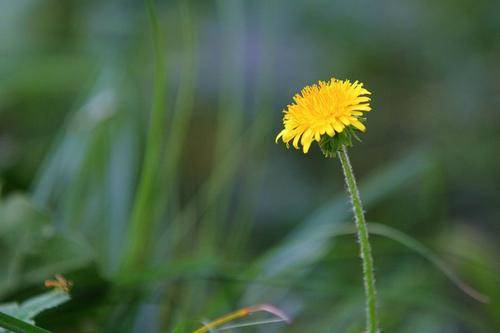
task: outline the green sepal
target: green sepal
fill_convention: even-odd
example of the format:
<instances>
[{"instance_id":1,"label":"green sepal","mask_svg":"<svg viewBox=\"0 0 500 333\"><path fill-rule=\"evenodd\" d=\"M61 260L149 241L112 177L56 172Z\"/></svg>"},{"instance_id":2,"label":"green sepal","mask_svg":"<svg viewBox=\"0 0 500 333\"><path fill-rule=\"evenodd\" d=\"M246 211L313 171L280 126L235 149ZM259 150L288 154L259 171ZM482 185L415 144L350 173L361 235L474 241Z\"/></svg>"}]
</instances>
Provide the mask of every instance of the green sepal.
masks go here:
<instances>
[{"instance_id":1,"label":"green sepal","mask_svg":"<svg viewBox=\"0 0 500 333\"><path fill-rule=\"evenodd\" d=\"M356 133L361 131L350 125L345 127L343 131L339 133L337 133L332 137L326 134L323 135L319 143L320 148L325 157L330 158L335 158L338 151L343 147L341 146L352 147L353 145L353 138L357 141L361 142L361 140ZM363 123L365 119L361 118L357 118Z\"/></svg>"}]
</instances>

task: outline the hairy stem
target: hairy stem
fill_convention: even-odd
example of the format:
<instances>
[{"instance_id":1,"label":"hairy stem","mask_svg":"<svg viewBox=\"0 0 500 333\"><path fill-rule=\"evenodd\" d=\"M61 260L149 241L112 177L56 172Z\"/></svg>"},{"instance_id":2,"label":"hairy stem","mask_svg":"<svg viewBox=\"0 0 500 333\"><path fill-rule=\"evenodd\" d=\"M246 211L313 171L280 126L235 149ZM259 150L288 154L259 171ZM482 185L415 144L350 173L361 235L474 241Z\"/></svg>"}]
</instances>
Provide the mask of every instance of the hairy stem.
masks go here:
<instances>
[{"instance_id":1,"label":"hairy stem","mask_svg":"<svg viewBox=\"0 0 500 333\"><path fill-rule=\"evenodd\" d=\"M363 268L363 273L366 301L367 323L367 333L378 333L378 319L376 305L376 292L373 262L369 240L368 232L363 209L355 178L349 159L346 146L342 146L342 149L337 152L340 159L344 175L354 214L360 248L360 252Z\"/></svg>"}]
</instances>

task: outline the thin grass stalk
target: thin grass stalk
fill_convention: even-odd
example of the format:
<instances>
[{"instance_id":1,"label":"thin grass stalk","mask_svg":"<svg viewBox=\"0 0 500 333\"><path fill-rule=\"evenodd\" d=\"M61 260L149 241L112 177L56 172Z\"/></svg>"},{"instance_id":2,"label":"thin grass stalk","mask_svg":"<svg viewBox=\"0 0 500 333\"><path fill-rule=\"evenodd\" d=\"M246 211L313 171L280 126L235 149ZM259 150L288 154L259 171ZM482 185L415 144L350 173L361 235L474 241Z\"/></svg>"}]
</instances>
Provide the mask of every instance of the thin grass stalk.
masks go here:
<instances>
[{"instance_id":1,"label":"thin grass stalk","mask_svg":"<svg viewBox=\"0 0 500 333\"><path fill-rule=\"evenodd\" d=\"M366 301L367 329L368 333L378 333L378 322L376 292L374 270L373 260L369 240L367 225L365 218L362 204L353 171L348 156L347 149L344 145L338 152L345 178L346 183L352 206L357 230L357 235L360 248L360 255L362 260L363 274Z\"/></svg>"},{"instance_id":2,"label":"thin grass stalk","mask_svg":"<svg viewBox=\"0 0 500 333\"><path fill-rule=\"evenodd\" d=\"M153 230L154 222L151 205L159 168L161 164L164 133L164 125L166 118L166 112L164 96L166 85L166 73L161 31L158 22L154 0L146 0L147 7L152 30L152 35L155 54L155 74L153 102L144 158L137 192L133 207L130 225L128 232L128 244L123 263L123 270L127 272L136 268L144 265L148 250L148 246L151 236Z\"/></svg>"},{"instance_id":3,"label":"thin grass stalk","mask_svg":"<svg viewBox=\"0 0 500 333\"><path fill-rule=\"evenodd\" d=\"M240 164L241 148L244 142L249 142L254 126L250 129L244 130L239 138L235 140L232 146L220 162L220 166L210 179L205 182L182 209L175 216L168 228L165 229L159 237L158 246L159 251L165 256L167 248L174 247L184 241L186 236L191 236L189 233L195 226L196 219L194 215L203 215L213 209L216 202L210 201L209 198L217 198L230 183L237 171ZM214 184L219 184L215 188ZM205 251L204 255L208 254ZM170 244L165 243L170 242Z\"/></svg>"},{"instance_id":4,"label":"thin grass stalk","mask_svg":"<svg viewBox=\"0 0 500 333\"><path fill-rule=\"evenodd\" d=\"M242 177L243 181L241 199L236 210L234 221L236 221L232 227L231 232L232 237L227 241L228 245L226 252L234 258L238 257L247 244L252 225L253 215L252 210L253 196L261 185L263 167L269 150L266 142L272 133L272 113L268 111L271 109L271 97L273 93L273 68L275 61L272 42L275 38L275 32L268 23L272 21L272 15L275 4L271 2L261 2L259 9L260 15L258 24L261 29L259 33L260 44L263 51L258 54L259 63L256 72L256 80L254 98L254 107L255 116L247 137L245 141L245 156L253 156L246 160L242 167L245 171Z\"/></svg>"},{"instance_id":5,"label":"thin grass stalk","mask_svg":"<svg viewBox=\"0 0 500 333\"><path fill-rule=\"evenodd\" d=\"M219 111L217 123L217 134L215 146L213 170L210 179L203 205L208 208L203 220L201 231L202 239L201 248L205 252L214 250L219 232L220 226L220 221L224 221L230 202L230 198L225 174L233 172L221 162L231 152L242 132L244 116L244 91L243 87L244 67L244 49L242 36L244 36L244 2L240 0L229 1L219 0L217 5L221 18L223 37L223 48L224 54L222 55L224 68L219 97ZM241 161L241 154L238 149L234 157L236 161Z\"/></svg>"},{"instance_id":6,"label":"thin grass stalk","mask_svg":"<svg viewBox=\"0 0 500 333\"><path fill-rule=\"evenodd\" d=\"M167 258L175 256L179 243L175 241L183 231L189 232L190 224L182 218L178 218L180 213L175 205L175 194L179 184L177 180L181 163L182 149L185 145L186 137L194 106L198 60L197 53L197 34L195 20L191 12L190 0L182 0L179 4L179 12L181 24L181 34L183 42L184 54L181 70L181 79L178 90L165 150L166 154L163 166L164 171L161 175L160 186L163 186L163 191L159 192L159 202L156 216L161 217L166 215L177 217L170 220L168 227L156 244L154 253L156 262L163 261ZM169 331L169 324L173 322L182 303L184 298L189 297L184 287L181 283L177 288L165 288L161 303L162 313L160 320L163 329ZM192 221L196 219L191 217Z\"/></svg>"},{"instance_id":7,"label":"thin grass stalk","mask_svg":"<svg viewBox=\"0 0 500 333\"><path fill-rule=\"evenodd\" d=\"M282 322L289 324L292 322L291 318L285 313L281 310L270 304L260 304L262 305L257 305L243 308L225 315L205 324L201 327L192 332L195 333L202 333L211 332L223 325L238 319L246 317L254 313L259 312L265 312L271 314ZM244 326L249 326L246 322ZM264 323L269 323L269 321L265 321Z\"/></svg>"},{"instance_id":8,"label":"thin grass stalk","mask_svg":"<svg viewBox=\"0 0 500 333\"><path fill-rule=\"evenodd\" d=\"M182 0L179 5L179 11L181 23L181 32L185 50L181 70L181 79L177 94L171 122L165 148L166 155L163 164L164 171L161 175L160 185L164 187L159 198L160 203L157 207L161 207L157 213L157 216L162 216L165 212L166 205L175 191L176 181L179 170L182 149L184 145L194 105L198 61L197 52L197 36L195 24L190 11L189 0Z\"/></svg>"}]
</instances>

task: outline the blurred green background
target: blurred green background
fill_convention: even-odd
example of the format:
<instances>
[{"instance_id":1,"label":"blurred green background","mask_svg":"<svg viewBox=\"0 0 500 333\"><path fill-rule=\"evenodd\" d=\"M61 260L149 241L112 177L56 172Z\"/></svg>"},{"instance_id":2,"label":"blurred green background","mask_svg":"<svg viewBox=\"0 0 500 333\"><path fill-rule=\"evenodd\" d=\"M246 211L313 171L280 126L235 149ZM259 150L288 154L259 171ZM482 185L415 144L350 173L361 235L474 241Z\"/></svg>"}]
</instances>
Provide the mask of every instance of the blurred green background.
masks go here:
<instances>
[{"instance_id":1,"label":"blurred green background","mask_svg":"<svg viewBox=\"0 0 500 333\"><path fill-rule=\"evenodd\" d=\"M0 181L3 189L0 204L0 303L26 299L43 291L43 281L60 272L75 283L70 302L37 316L36 324L57 332L191 332L199 323L247 305L271 302L295 318L292 325L275 324L236 329L232 332L362 332L365 320L360 260L354 236L346 229L353 225L338 160L325 160L315 146L307 156L274 143L284 108L304 85L333 77L362 81L373 94L373 111L368 116L368 131L350 152L369 222L381 223L413 237L413 241L382 232L372 236L383 332L500 332L500 194L499 32L500 28L498 0L384 1L158 1L151 13L157 17L159 30L155 35L151 18L143 1L0 0ZM464 294L435 264L453 270L461 279L491 298L485 305ZM416 241L425 248L419 254L412 245Z\"/></svg>"}]
</instances>

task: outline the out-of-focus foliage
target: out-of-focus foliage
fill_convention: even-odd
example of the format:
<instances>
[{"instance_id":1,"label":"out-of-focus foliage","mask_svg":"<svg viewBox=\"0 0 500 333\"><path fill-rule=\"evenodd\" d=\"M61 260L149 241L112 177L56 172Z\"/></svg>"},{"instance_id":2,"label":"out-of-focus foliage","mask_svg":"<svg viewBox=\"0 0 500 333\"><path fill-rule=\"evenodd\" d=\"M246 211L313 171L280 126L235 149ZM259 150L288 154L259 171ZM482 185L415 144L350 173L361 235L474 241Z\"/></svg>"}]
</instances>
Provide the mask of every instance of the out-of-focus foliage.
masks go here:
<instances>
[{"instance_id":1,"label":"out-of-focus foliage","mask_svg":"<svg viewBox=\"0 0 500 333\"><path fill-rule=\"evenodd\" d=\"M68 301L70 298L68 294L58 290L53 290L55 291L46 292L40 295L37 295L25 301L21 304L15 303L0 304L0 312L7 314L28 323L32 324L36 323L33 318L43 311L56 307ZM0 328L1 333L8 332L1 328Z\"/></svg>"},{"instance_id":2,"label":"out-of-focus foliage","mask_svg":"<svg viewBox=\"0 0 500 333\"><path fill-rule=\"evenodd\" d=\"M76 233L57 232L46 213L37 208L25 197L18 195L12 195L0 201L0 241L1 251L0 264L2 268L0 272L0 295L4 296L23 285L27 284L38 283L53 272L71 270L83 267L91 261L91 250L81 236Z\"/></svg>"},{"instance_id":3,"label":"out-of-focus foliage","mask_svg":"<svg viewBox=\"0 0 500 333\"><path fill-rule=\"evenodd\" d=\"M382 323L385 332L500 332L500 262L498 241L500 211L498 185L500 181L498 89L500 46L498 39L500 5L495 1L239 1L156 1L167 87L161 96L165 99L158 170L146 207L152 228L140 269L123 270L130 243L130 221L140 179L154 94L155 60L150 21L143 1L0 0L0 180L3 188L0 204L0 303L19 301L40 293L43 280L61 272L75 283L72 302L37 316L37 324L57 332L188 332L201 323L237 308L258 303L273 303L295 318L292 326L274 325L238 329L242 332L361 332L364 324L363 294L357 246L352 235L336 235L335 230L352 222L337 160L325 160L316 146L308 155L290 154L274 141L285 105L302 86L333 76L363 81L373 94L373 111L368 116L368 131L350 153L359 181L368 219L403 231L436 252L461 278L491 298L490 304L481 304L465 295L428 261L395 240L372 235Z\"/></svg>"}]
</instances>

